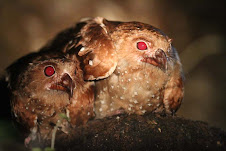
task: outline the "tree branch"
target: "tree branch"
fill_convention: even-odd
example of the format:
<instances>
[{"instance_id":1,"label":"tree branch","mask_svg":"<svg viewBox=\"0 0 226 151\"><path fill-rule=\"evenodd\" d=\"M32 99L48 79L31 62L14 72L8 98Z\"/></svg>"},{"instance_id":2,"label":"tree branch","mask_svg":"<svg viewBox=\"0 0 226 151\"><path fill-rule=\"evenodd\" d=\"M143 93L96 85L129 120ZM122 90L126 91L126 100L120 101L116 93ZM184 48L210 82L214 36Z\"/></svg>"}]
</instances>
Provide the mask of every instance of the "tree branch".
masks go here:
<instances>
[{"instance_id":1,"label":"tree branch","mask_svg":"<svg viewBox=\"0 0 226 151\"><path fill-rule=\"evenodd\" d=\"M156 115L152 114L148 114L143 116L133 115L125 115L115 116L98 120L90 121L87 125L75 129L70 132L70 136L65 134L61 134L57 133L56 138L56 151L64 150L102 150L148 150L208 150L226 150L226 132L223 131L217 128L209 127L209 125L203 122L187 120L183 118L173 116L169 116L163 117ZM33 146L50 146L49 142L41 143L33 142Z\"/></svg>"}]
</instances>

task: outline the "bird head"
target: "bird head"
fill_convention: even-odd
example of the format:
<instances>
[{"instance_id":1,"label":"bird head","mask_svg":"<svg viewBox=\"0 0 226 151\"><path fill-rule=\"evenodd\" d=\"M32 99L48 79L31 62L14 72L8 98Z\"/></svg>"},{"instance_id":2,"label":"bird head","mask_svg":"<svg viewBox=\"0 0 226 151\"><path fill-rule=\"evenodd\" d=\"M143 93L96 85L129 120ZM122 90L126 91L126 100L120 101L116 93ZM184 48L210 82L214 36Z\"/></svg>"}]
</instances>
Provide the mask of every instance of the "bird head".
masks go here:
<instances>
[{"instance_id":1,"label":"bird head","mask_svg":"<svg viewBox=\"0 0 226 151\"><path fill-rule=\"evenodd\" d=\"M44 84L44 90L51 91L56 91L56 92L60 91L68 93L69 98L71 98L73 95L73 91L75 87L75 84L73 79L73 75L70 74L70 71L66 70L62 71L61 70L58 66L58 65L50 63L47 63L44 68L43 70L44 76L45 76L43 81L46 81L46 84Z\"/></svg>"},{"instance_id":2,"label":"bird head","mask_svg":"<svg viewBox=\"0 0 226 151\"><path fill-rule=\"evenodd\" d=\"M64 105L68 103L73 96L74 90L80 89L79 85L83 85L83 75L78 60L74 59L71 60L70 58L65 56L51 57L42 57L42 55L34 53L32 57L29 55L24 57L20 59L9 67L7 69L8 74L7 79L8 79L9 87L12 93L19 93L21 97L26 96L34 100L45 100L45 103L50 104L55 104Z\"/></svg>"},{"instance_id":3,"label":"bird head","mask_svg":"<svg viewBox=\"0 0 226 151\"><path fill-rule=\"evenodd\" d=\"M79 68L79 64L77 62L63 58L57 58L55 59L49 59L44 61L40 61L35 63L31 63L28 68L28 69L25 74L25 78L27 78L27 86L23 88L27 90L27 91L31 90L31 95L32 97L41 98L39 97L49 100L49 102L54 102L54 100L69 100L73 97L74 89L77 89L77 86L80 85L80 82L82 78L82 72Z\"/></svg>"},{"instance_id":4,"label":"bird head","mask_svg":"<svg viewBox=\"0 0 226 151\"><path fill-rule=\"evenodd\" d=\"M112 39L113 40L116 47L116 51L118 55L118 61L123 60L124 62L122 63L126 64L130 63L129 65L133 67L134 68L141 66L152 66L162 70L163 71L167 70L167 68L174 62L172 61L178 59L176 55L175 50L172 46L172 40L162 32L158 29L150 25L138 22L122 22L116 26L114 31L111 35Z\"/></svg>"}]
</instances>

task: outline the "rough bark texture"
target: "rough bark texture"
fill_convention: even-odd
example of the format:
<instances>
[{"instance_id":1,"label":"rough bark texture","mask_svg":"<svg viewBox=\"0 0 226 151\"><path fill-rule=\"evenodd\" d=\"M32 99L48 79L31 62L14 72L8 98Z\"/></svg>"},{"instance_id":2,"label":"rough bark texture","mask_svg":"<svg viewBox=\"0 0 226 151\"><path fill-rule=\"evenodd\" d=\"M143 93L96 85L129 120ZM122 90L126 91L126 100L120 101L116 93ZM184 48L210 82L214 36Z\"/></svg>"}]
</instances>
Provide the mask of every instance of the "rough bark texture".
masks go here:
<instances>
[{"instance_id":1,"label":"rough bark texture","mask_svg":"<svg viewBox=\"0 0 226 151\"><path fill-rule=\"evenodd\" d=\"M226 150L226 132L223 131L217 128L209 127L209 125L203 122L195 121L188 120L183 118L173 116L169 116L163 117L151 114L148 114L143 116L133 115L125 115L115 116L99 120L95 120L90 122L85 126L72 131L70 138L66 135L57 133L56 144L56 151L87 150L91 151L92 150L117 150L165 150L215 150ZM46 141L44 146L50 146ZM35 142L33 145L34 146L38 145Z\"/></svg>"}]
</instances>

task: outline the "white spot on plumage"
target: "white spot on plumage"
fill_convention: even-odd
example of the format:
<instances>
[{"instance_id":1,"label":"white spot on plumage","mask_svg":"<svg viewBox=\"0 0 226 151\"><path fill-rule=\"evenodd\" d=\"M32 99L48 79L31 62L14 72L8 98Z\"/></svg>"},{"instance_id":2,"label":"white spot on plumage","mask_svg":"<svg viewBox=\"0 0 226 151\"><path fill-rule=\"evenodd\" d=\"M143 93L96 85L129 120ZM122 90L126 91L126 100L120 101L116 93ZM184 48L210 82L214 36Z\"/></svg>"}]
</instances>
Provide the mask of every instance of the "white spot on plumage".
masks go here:
<instances>
[{"instance_id":1,"label":"white spot on plumage","mask_svg":"<svg viewBox=\"0 0 226 151\"><path fill-rule=\"evenodd\" d=\"M88 112L87 114L89 117L90 113L90 112Z\"/></svg>"},{"instance_id":2,"label":"white spot on plumage","mask_svg":"<svg viewBox=\"0 0 226 151\"><path fill-rule=\"evenodd\" d=\"M128 107L128 110L131 111L131 107Z\"/></svg>"},{"instance_id":3,"label":"white spot on plumage","mask_svg":"<svg viewBox=\"0 0 226 151\"><path fill-rule=\"evenodd\" d=\"M152 106L151 102L150 104L149 102L148 106Z\"/></svg>"},{"instance_id":4,"label":"white spot on plumage","mask_svg":"<svg viewBox=\"0 0 226 151\"><path fill-rule=\"evenodd\" d=\"M112 84L111 86L112 90L114 87Z\"/></svg>"},{"instance_id":5,"label":"white spot on plumage","mask_svg":"<svg viewBox=\"0 0 226 151\"><path fill-rule=\"evenodd\" d=\"M119 99L124 100L124 97L122 96L119 97L121 98Z\"/></svg>"},{"instance_id":6,"label":"white spot on plumage","mask_svg":"<svg viewBox=\"0 0 226 151\"><path fill-rule=\"evenodd\" d=\"M129 78L128 81L129 82L132 80Z\"/></svg>"},{"instance_id":7,"label":"white spot on plumage","mask_svg":"<svg viewBox=\"0 0 226 151\"><path fill-rule=\"evenodd\" d=\"M159 101L159 96L155 99L158 99Z\"/></svg>"},{"instance_id":8,"label":"white spot on plumage","mask_svg":"<svg viewBox=\"0 0 226 151\"><path fill-rule=\"evenodd\" d=\"M89 65L92 66L93 65L93 61L91 60L89 60Z\"/></svg>"},{"instance_id":9,"label":"white spot on plumage","mask_svg":"<svg viewBox=\"0 0 226 151\"><path fill-rule=\"evenodd\" d=\"M106 91L107 89L107 87L105 87L104 86L103 91Z\"/></svg>"},{"instance_id":10,"label":"white spot on plumage","mask_svg":"<svg viewBox=\"0 0 226 151\"><path fill-rule=\"evenodd\" d=\"M144 110L140 111L144 114L146 111L147 110Z\"/></svg>"},{"instance_id":11,"label":"white spot on plumage","mask_svg":"<svg viewBox=\"0 0 226 151\"><path fill-rule=\"evenodd\" d=\"M83 52L85 49L85 47L82 47L80 50L80 52Z\"/></svg>"},{"instance_id":12,"label":"white spot on plumage","mask_svg":"<svg viewBox=\"0 0 226 151\"><path fill-rule=\"evenodd\" d=\"M138 107L141 109L144 107L142 106Z\"/></svg>"},{"instance_id":13,"label":"white spot on plumage","mask_svg":"<svg viewBox=\"0 0 226 151\"><path fill-rule=\"evenodd\" d=\"M102 104L104 104L106 102L102 100L101 103Z\"/></svg>"},{"instance_id":14,"label":"white spot on plumage","mask_svg":"<svg viewBox=\"0 0 226 151\"><path fill-rule=\"evenodd\" d=\"M102 112L103 110L104 109L100 108L99 111Z\"/></svg>"},{"instance_id":15,"label":"white spot on plumage","mask_svg":"<svg viewBox=\"0 0 226 151\"><path fill-rule=\"evenodd\" d=\"M68 44L72 44L73 41L71 39L68 43Z\"/></svg>"},{"instance_id":16,"label":"white spot on plumage","mask_svg":"<svg viewBox=\"0 0 226 151\"><path fill-rule=\"evenodd\" d=\"M139 94L135 91L134 94L136 96Z\"/></svg>"},{"instance_id":17,"label":"white spot on plumage","mask_svg":"<svg viewBox=\"0 0 226 151\"><path fill-rule=\"evenodd\" d=\"M134 100L134 103L137 104L139 102L136 100Z\"/></svg>"}]
</instances>

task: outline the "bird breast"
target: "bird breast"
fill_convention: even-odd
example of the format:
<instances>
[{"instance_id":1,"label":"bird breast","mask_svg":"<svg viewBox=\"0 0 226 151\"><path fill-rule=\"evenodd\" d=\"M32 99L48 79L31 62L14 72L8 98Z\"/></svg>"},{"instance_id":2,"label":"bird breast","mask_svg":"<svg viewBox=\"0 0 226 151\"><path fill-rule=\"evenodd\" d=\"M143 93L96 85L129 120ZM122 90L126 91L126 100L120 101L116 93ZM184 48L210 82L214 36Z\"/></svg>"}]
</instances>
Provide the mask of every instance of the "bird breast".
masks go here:
<instances>
[{"instance_id":1,"label":"bird breast","mask_svg":"<svg viewBox=\"0 0 226 151\"><path fill-rule=\"evenodd\" d=\"M119 65L114 72L109 78L102 80L96 82L96 100L95 104L96 118L100 118L111 115L116 114L118 110L122 109L131 114L133 113L141 115L147 112L154 112L156 109L161 110L163 105L163 100L162 102L163 97L161 89L163 89L168 78L167 74L160 69L151 65L145 65L134 67L124 67Z\"/></svg>"}]
</instances>

